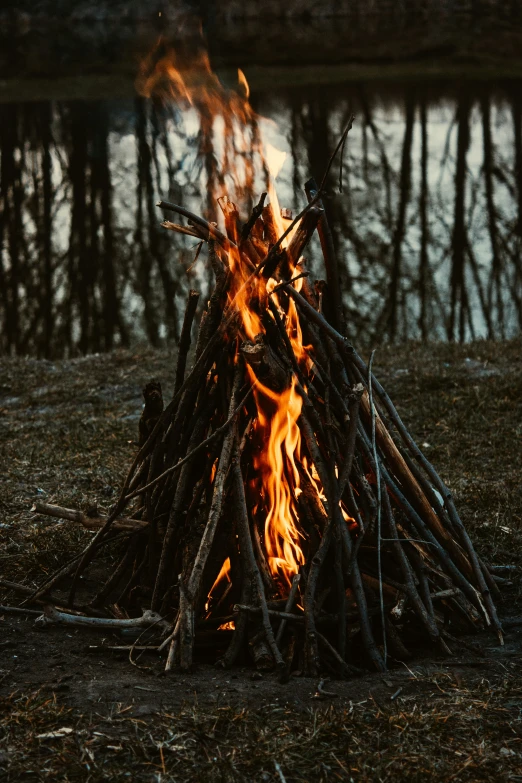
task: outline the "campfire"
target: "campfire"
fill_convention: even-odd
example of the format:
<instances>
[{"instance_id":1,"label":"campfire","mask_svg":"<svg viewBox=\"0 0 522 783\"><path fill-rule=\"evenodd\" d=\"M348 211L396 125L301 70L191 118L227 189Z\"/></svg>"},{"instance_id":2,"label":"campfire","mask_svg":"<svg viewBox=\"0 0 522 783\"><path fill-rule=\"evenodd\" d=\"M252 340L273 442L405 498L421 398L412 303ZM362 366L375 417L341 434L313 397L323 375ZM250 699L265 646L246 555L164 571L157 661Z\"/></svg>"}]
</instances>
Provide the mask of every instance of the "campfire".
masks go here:
<instances>
[{"instance_id":1,"label":"campfire","mask_svg":"<svg viewBox=\"0 0 522 783\"><path fill-rule=\"evenodd\" d=\"M447 487L411 437L387 393L366 363L347 339L336 256L323 204L330 167L341 157L352 122L350 118L320 183L309 180L299 215L280 208L274 183L282 157L274 148L263 149L243 76L239 93L225 90L202 56L185 71L169 51L145 66L140 85L146 94L187 101L200 119L203 146L218 124L223 142L218 161L210 165L215 222L165 200L157 207L180 222L164 219L164 229L190 236L207 246L198 263L207 263L215 283L199 317L200 293L189 291L179 345L174 388L168 395L156 379L145 387L138 450L114 507L107 517L37 503L35 511L75 520L97 531L84 552L41 585L31 598L43 601L63 578L72 576L68 610L47 606L45 620L105 627L145 627L162 634L156 649L166 652L166 669L188 670L201 652L226 666L249 660L260 669L276 669L283 680L298 670L312 676L326 669L344 677L367 666L384 672L390 661L408 658L411 645L423 638L446 653L455 629L471 630L488 625L503 639L492 596L499 588L475 551ZM123 539L122 559L86 604L77 604L79 579L105 545ZM318 235L326 278L313 282L306 259L313 236ZM252 198L261 171L267 184L259 199Z\"/></svg>"}]
</instances>

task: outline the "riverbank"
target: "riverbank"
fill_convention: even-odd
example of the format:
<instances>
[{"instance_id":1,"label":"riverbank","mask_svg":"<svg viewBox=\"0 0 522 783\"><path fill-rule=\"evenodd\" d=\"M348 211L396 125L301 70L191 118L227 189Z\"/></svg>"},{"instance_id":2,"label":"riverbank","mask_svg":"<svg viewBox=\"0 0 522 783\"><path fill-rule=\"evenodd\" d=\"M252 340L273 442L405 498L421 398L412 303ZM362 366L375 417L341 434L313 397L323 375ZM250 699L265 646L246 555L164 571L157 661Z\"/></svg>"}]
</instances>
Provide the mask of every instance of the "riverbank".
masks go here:
<instances>
[{"instance_id":1,"label":"riverbank","mask_svg":"<svg viewBox=\"0 0 522 783\"><path fill-rule=\"evenodd\" d=\"M258 677L249 670L219 672L207 664L188 677L162 677L160 663L153 657L140 659L138 667L130 665L126 652L107 653L99 646L116 643L84 631L68 634L61 629L35 630L34 620L0 612L2 662L0 666L0 768L9 780L122 780L139 775L141 780L232 781L279 781L275 763L280 765L287 782L345 780L450 780L518 780L522 769L521 690L518 668L521 655L521 635L509 630L503 650L488 633L454 646L452 659L441 658L428 651L407 664L396 664L385 677L369 674L353 681L328 683L336 698L317 697L317 682L302 677L283 687L269 675ZM125 470L134 455L143 384L154 376L162 382L167 399L172 390L175 361L173 353L143 349L55 362L26 359L0 359L0 460L4 467L0 499L0 572L2 577L33 585L74 554L91 535L70 523L33 516L30 509L35 500L80 508L96 503L103 512L113 502ZM410 430L454 493L460 513L483 557L490 563L519 566L499 608L502 616L519 615L522 562L522 343L521 339L505 343L479 342L467 345L415 344L379 348L374 366ZM1 591L2 604L19 602L12 592Z\"/></svg>"}]
</instances>

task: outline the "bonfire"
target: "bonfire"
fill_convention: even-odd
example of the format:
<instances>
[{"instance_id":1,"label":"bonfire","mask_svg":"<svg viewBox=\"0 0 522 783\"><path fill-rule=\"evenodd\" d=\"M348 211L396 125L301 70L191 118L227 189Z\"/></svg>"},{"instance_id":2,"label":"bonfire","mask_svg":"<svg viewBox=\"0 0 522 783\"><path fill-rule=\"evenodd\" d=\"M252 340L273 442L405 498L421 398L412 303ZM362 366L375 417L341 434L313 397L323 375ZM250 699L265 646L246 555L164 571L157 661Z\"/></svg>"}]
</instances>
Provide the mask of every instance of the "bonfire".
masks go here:
<instances>
[{"instance_id":1,"label":"bonfire","mask_svg":"<svg viewBox=\"0 0 522 783\"><path fill-rule=\"evenodd\" d=\"M42 584L31 599L49 602L43 620L101 627L144 627L158 633L157 649L166 653L166 669L189 670L202 651L223 666L249 661L259 668L276 669L283 680L298 671L314 676L325 670L345 677L367 666L383 672L393 660L405 660L419 637L447 653L450 631L490 626L503 639L492 596L497 584L475 551L447 487L411 437L387 393L372 372L373 353L367 364L348 341L335 251L323 203L331 166L341 155L353 121L350 117L320 183L308 181L301 211L295 216L279 206L274 184L278 155L262 148L243 75L239 92L224 89L203 57L191 64L190 77L169 51L145 66L140 85L145 94L187 101L200 117L203 142L215 129L217 117L224 140L217 177L213 175L214 221L165 200L157 205L167 216L163 228L195 238L208 249L202 255L214 275L214 287L202 310L198 291L189 292L179 346L174 389L166 395L157 379L145 386L138 450L113 510L105 517L38 503L33 510L75 520L96 531L85 551ZM86 604L77 602L79 579L103 547L117 539L123 539L122 559ZM305 260L315 234L324 260L325 280L313 281ZM67 607L56 608L47 597L60 581L72 577ZM253 197L258 174L261 170L267 184L259 199Z\"/></svg>"}]
</instances>

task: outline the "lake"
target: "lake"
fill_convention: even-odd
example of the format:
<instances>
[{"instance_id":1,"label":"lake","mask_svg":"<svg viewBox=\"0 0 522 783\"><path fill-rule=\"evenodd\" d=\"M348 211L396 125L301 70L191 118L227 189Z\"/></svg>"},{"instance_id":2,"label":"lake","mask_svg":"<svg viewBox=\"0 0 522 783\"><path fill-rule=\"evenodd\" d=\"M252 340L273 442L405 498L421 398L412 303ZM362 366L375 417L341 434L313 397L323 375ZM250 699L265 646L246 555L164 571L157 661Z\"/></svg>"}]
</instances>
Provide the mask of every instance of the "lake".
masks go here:
<instances>
[{"instance_id":1,"label":"lake","mask_svg":"<svg viewBox=\"0 0 522 783\"><path fill-rule=\"evenodd\" d=\"M262 137L288 154L276 182L280 204L296 213L306 202L303 185L311 175L319 181L350 113L356 115L343 158L343 193L338 192L338 165L330 176L325 204L341 266L343 295L350 338L365 347L387 341L501 339L519 334L522 321L522 72L514 60L488 57L486 65L437 51L431 57L379 58L328 57L321 25L283 58L276 45L255 55L247 46L227 46L227 36L211 52L211 61L223 85L238 90L237 66L249 81L251 106L267 121L260 121ZM209 197L214 150L189 106L146 99L133 86L144 54L159 34L130 29L125 40L125 55L94 57L81 51L69 67L46 59L41 36L35 41L19 35L16 58L3 58L0 88L0 352L47 357L71 356L144 342L159 346L176 341L188 291L192 286L207 292L211 282L204 252L195 260L197 240L164 231L156 202L164 197L214 220L219 209ZM307 257L317 278L324 274L313 246ZM299 51L309 51L311 40L321 41L319 54L299 58ZM238 204L246 219L251 203ZM219 127L210 141L219 148Z\"/></svg>"}]
</instances>

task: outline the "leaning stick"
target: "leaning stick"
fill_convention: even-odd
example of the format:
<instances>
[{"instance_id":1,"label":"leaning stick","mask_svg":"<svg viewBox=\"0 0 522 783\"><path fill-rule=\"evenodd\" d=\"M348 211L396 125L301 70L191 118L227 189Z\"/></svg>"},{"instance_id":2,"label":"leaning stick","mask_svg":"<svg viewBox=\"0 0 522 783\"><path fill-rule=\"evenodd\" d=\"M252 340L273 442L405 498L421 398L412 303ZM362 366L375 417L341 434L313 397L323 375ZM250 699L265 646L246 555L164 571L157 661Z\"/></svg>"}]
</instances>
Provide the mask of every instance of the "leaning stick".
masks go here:
<instances>
[{"instance_id":1,"label":"leaning stick","mask_svg":"<svg viewBox=\"0 0 522 783\"><path fill-rule=\"evenodd\" d=\"M358 608L362 639L371 661L373 662L378 671L386 671L386 665L376 645L371 628L366 598L357 560L352 558L352 543L349 532L342 519L339 519L340 510L337 498L337 489L332 490L330 486L332 482L335 488L335 477L331 482L320 452L315 442L309 426L302 416L303 425L302 429L306 443L328 498L329 512L338 516L336 523L341 534L341 540L347 564L351 564L351 570L347 572L350 578Z\"/></svg>"},{"instance_id":2,"label":"leaning stick","mask_svg":"<svg viewBox=\"0 0 522 783\"><path fill-rule=\"evenodd\" d=\"M189 601L196 601L199 594L203 573L210 551L222 510L225 480L227 475L232 454L235 436L235 432L232 428L227 434L223 444L214 482L214 487L212 501L207 523L200 544L196 558L187 586ZM236 409L236 400L243 375L243 366L239 361L236 366L233 385L229 408L229 419Z\"/></svg>"},{"instance_id":3,"label":"leaning stick","mask_svg":"<svg viewBox=\"0 0 522 783\"><path fill-rule=\"evenodd\" d=\"M275 640L273 630L270 623L269 611L267 605L263 582L255 557L251 536L244 490L243 478L239 461L237 438L236 435L235 451L232 463L232 479L238 514L237 518L239 541L249 578L257 594L261 609L263 628L267 642L274 659L276 666L281 673L284 669L284 661Z\"/></svg>"},{"instance_id":4,"label":"leaning stick","mask_svg":"<svg viewBox=\"0 0 522 783\"><path fill-rule=\"evenodd\" d=\"M355 450L356 439L359 416L359 408L362 394L364 390L362 384L358 384L351 389L348 402L349 418L344 460L339 479L339 489L338 487L339 500L343 496L345 488L349 481L351 474Z\"/></svg>"},{"instance_id":5,"label":"leaning stick","mask_svg":"<svg viewBox=\"0 0 522 783\"><path fill-rule=\"evenodd\" d=\"M285 607L285 613L291 613L294 604L302 575L298 574L293 575L291 587ZM287 618L283 617L276 635L276 644L279 646L282 640L287 621Z\"/></svg>"},{"instance_id":6,"label":"leaning stick","mask_svg":"<svg viewBox=\"0 0 522 783\"><path fill-rule=\"evenodd\" d=\"M321 199L317 204L324 209L318 224L318 231L321 247L326 269L326 274L328 286L328 290L332 300L334 324L339 332L342 330L343 320L343 311L341 293L341 288L339 282L339 268L333 240L333 237ZM305 183L305 191L309 201L318 193L318 185L313 177Z\"/></svg>"},{"instance_id":7,"label":"leaning stick","mask_svg":"<svg viewBox=\"0 0 522 783\"><path fill-rule=\"evenodd\" d=\"M200 295L197 291L191 289L189 292L178 349L178 357L176 369L175 384L175 393L180 389L184 381L186 364L187 357L191 342L191 329Z\"/></svg>"},{"instance_id":8,"label":"leaning stick","mask_svg":"<svg viewBox=\"0 0 522 783\"><path fill-rule=\"evenodd\" d=\"M440 634L434 619L430 616L419 595L416 587L411 566L404 551L403 546L400 542L388 492L385 487L383 495L383 500L384 514L388 524L389 529L394 540L394 547L404 578L406 590L411 603L427 630L431 640L438 643L440 639Z\"/></svg>"},{"instance_id":9,"label":"leaning stick","mask_svg":"<svg viewBox=\"0 0 522 783\"><path fill-rule=\"evenodd\" d=\"M471 566L463 550L448 530L444 528L440 520L430 504L384 424L378 412L375 411L376 432L378 444L404 489L411 497L412 504L421 515L442 544L450 551L460 569L469 576L471 572ZM364 393L361 406L366 419L370 416L370 411L368 395ZM372 384L374 377L372 373Z\"/></svg>"},{"instance_id":10,"label":"leaning stick","mask_svg":"<svg viewBox=\"0 0 522 783\"><path fill-rule=\"evenodd\" d=\"M224 486L229 467L235 435L233 428L227 434L223 443L214 482L213 494L210 511L192 571L184 591L183 601L180 600L180 609L175 626L170 638L171 646L167 664L172 663L172 657L175 652L174 642L179 639L180 629L187 626L187 617L181 618L181 612L192 612L192 608L198 597L203 574L221 514L224 492ZM242 366L238 363L235 371L233 389L229 409L229 419L234 409L236 398L242 378ZM192 652L193 646L186 644L184 649L183 664L185 668L190 668L192 660Z\"/></svg>"},{"instance_id":11,"label":"leaning stick","mask_svg":"<svg viewBox=\"0 0 522 783\"><path fill-rule=\"evenodd\" d=\"M326 525L323 531L320 544L311 561L304 597L306 646L305 650L307 671L309 675L316 676L318 672L320 662L319 657L317 633L315 625L315 595L319 574L329 550L332 540L332 529L334 522L336 508L340 508L336 502L337 488L333 486L318 447L315 441L313 431L306 417L302 412L300 419L300 428L303 432L306 444L319 475L328 500L328 515ZM340 622L345 622L344 617Z\"/></svg>"},{"instance_id":12,"label":"leaning stick","mask_svg":"<svg viewBox=\"0 0 522 783\"><path fill-rule=\"evenodd\" d=\"M81 552L50 576L22 602L24 605L36 601L51 590L58 582L73 571L81 560L83 553ZM121 531L110 538L106 538L95 542L92 551L95 552L104 546L127 538L129 534L128 531ZM69 606L72 607L74 603L69 600Z\"/></svg>"},{"instance_id":13,"label":"leaning stick","mask_svg":"<svg viewBox=\"0 0 522 783\"><path fill-rule=\"evenodd\" d=\"M139 544L141 544L139 537L135 537L126 550L122 558L107 580L95 595L91 602L91 606L95 606L101 604L107 598L120 582L126 573L129 566L134 563Z\"/></svg>"},{"instance_id":14,"label":"leaning stick","mask_svg":"<svg viewBox=\"0 0 522 783\"><path fill-rule=\"evenodd\" d=\"M292 622L302 623L305 622L305 615L293 613L291 611L287 611L285 605L285 611L281 611L273 609L267 608L267 613L269 617L273 617L281 620L281 623ZM259 606L253 606L244 604L235 604L233 608L234 612L245 612L249 614L258 615L263 614L263 609Z\"/></svg>"},{"instance_id":15,"label":"leaning stick","mask_svg":"<svg viewBox=\"0 0 522 783\"><path fill-rule=\"evenodd\" d=\"M102 542L115 520L127 505L126 495L135 470L145 457L150 453L159 434L178 404L183 395L194 379L203 375L212 359L211 352L215 345L221 337L221 330L217 330L212 337L183 384L159 418L148 438L136 455L125 480L118 500L102 528L100 528L78 559L78 563L70 590L69 604L73 604L76 589L80 575L87 566L94 553L94 548Z\"/></svg>"},{"instance_id":16,"label":"leaning stick","mask_svg":"<svg viewBox=\"0 0 522 783\"><path fill-rule=\"evenodd\" d=\"M171 567L172 552L177 531L179 531L186 498L189 491L192 477L193 465L187 462L183 467L176 485L174 497L171 503L166 531L164 536L160 559L156 575L152 599L152 607L155 611L160 607L163 596L163 591L168 573L172 574ZM207 425L205 409L209 403L207 399L207 405L203 406L202 414L198 418L192 430L188 443L188 448L191 452L194 446L202 438ZM211 391L209 398L213 397Z\"/></svg>"},{"instance_id":17,"label":"leaning stick","mask_svg":"<svg viewBox=\"0 0 522 783\"><path fill-rule=\"evenodd\" d=\"M265 200L267 196L267 192L263 192L260 197L257 205L252 210L252 212L249 218L244 225L241 231L240 240L240 246L247 240L253 227L263 211Z\"/></svg>"},{"instance_id":18,"label":"leaning stick","mask_svg":"<svg viewBox=\"0 0 522 783\"><path fill-rule=\"evenodd\" d=\"M354 117L352 114L347 125L344 130L338 143L331 155L325 171L319 188L317 192L295 218L271 248L263 260L258 264L255 274L258 274L265 265L274 258L281 247L282 243L298 224L301 220L320 200L323 194L325 185L334 160L338 153L344 146L348 134L352 126Z\"/></svg>"},{"instance_id":19,"label":"leaning stick","mask_svg":"<svg viewBox=\"0 0 522 783\"><path fill-rule=\"evenodd\" d=\"M179 590L179 616L180 620L179 635L180 665L183 671L188 671L192 665L192 657L194 641L194 607L192 602L188 598L183 581L183 575L179 574L178 578Z\"/></svg>"}]
</instances>

